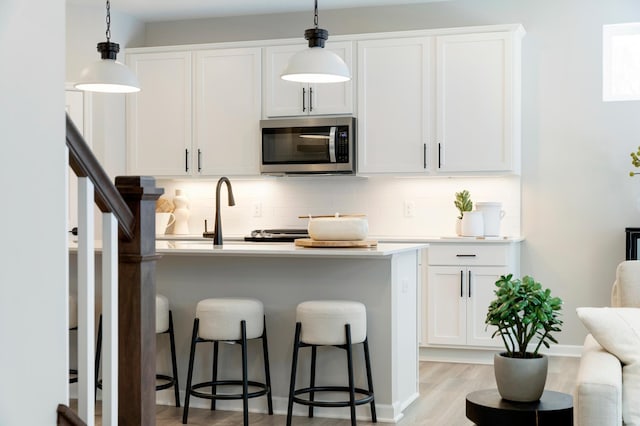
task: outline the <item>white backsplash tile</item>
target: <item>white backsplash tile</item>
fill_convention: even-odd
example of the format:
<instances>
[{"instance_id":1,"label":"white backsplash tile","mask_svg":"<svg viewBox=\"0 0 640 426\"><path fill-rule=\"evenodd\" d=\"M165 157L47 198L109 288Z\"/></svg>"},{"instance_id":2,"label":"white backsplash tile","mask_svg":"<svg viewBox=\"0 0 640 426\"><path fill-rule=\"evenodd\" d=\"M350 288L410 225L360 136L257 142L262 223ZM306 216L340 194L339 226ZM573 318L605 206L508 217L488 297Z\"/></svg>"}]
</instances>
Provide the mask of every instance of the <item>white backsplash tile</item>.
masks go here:
<instances>
[{"instance_id":1,"label":"white backsplash tile","mask_svg":"<svg viewBox=\"0 0 640 426\"><path fill-rule=\"evenodd\" d=\"M226 185L222 186L221 197L223 232L225 236L246 236L252 229L269 228L306 228L306 220L297 218L301 214L365 213L368 217L370 234L378 236L417 237L454 236L457 211L453 204L455 193L465 189L470 190L472 201L488 201L501 202L506 213L501 225L501 234L511 236L520 236L520 178L516 176L495 177L459 178L329 177L288 177L280 178L268 177L252 179L231 179L236 205L232 207L227 206ZM214 225L216 180L174 180L158 179L157 185L165 188L165 196L172 199L176 189L182 189L189 199L191 212L189 226L191 234L201 234L204 229L204 219L208 220L210 231ZM414 217L404 217L404 201L414 203ZM253 217L255 203L261 203L261 217Z\"/></svg>"}]
</instances>

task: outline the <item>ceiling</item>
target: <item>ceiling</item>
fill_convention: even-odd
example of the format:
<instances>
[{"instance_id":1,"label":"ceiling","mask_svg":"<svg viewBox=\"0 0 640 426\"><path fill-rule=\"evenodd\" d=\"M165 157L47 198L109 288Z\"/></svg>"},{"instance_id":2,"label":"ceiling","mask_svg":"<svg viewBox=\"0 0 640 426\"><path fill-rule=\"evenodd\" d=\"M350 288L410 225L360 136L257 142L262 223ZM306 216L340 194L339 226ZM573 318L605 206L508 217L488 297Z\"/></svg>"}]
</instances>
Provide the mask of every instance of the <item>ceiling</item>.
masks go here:
<instances>
[{"instance_id":1,"label":"ceiling","mask_svg":"<svg viewBox=\"0 0 640 426\"><path fill-rule=\"evenodd\" d=\"M111 2L111 10L128 14L144 22L200 18L294 12L308 11L313 14L314 0L116 0ZM321 16L322 9L336 9L392 5L428 3L447 0L319 0L318 5ZM99 4L100 0L66 0L69 4L90 5Z\"/></svg>"}]
</instances>

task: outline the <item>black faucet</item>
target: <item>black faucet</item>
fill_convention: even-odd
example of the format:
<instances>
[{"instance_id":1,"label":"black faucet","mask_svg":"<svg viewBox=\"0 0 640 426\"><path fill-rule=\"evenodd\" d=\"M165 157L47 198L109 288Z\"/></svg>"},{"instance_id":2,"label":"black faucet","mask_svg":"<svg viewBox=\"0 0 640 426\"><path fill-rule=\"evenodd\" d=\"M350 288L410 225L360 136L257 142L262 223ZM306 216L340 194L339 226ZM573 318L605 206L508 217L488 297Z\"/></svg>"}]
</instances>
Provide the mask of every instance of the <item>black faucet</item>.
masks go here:
<instances>
[{"instance_id":1,"label":"black faucet","mask_svg":"<svg viewBox=\"0 0 640 426\"><path fill-rule=\"evenodd\" d=\"M235 204L231 183L227 177L222 177L217 181L216 192L215 217L215 225L213 233L207 231L207 222L205 219L205 232L203 233L203 237L208 238L213 238L214 242L214 245L222 245L223 241L221 220L220 209L220 190L223 182L227 184L228 200L228 206L234 206Z\"/></svg>"}]
</instances>

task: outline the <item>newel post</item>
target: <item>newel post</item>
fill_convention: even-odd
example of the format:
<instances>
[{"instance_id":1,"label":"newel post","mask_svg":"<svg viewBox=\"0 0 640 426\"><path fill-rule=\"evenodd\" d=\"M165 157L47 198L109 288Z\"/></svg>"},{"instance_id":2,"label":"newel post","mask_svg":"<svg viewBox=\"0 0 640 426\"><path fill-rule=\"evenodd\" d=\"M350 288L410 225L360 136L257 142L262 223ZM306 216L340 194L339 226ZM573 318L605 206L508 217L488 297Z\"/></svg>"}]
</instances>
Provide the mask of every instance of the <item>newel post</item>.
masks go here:
<instances>
[{"instance_id":1,"label":"newel post","mask_svg":"<svg viewBox=\"0 0 640 426\"><path fill-rule=\"evenodd\" d=\"M134 239L126 240L121 231L119 239L119 298L118 307L119 311L118 400L118 424L123 425L131 425L140 426L155 425L155 376L156 354L155 315L156 276L156 262L158 258L155 249L155 202L164 191L156 187L154 178L148 177L125 176L116 178L115 185L135 217Z\"/></svg>"}]
</instances>

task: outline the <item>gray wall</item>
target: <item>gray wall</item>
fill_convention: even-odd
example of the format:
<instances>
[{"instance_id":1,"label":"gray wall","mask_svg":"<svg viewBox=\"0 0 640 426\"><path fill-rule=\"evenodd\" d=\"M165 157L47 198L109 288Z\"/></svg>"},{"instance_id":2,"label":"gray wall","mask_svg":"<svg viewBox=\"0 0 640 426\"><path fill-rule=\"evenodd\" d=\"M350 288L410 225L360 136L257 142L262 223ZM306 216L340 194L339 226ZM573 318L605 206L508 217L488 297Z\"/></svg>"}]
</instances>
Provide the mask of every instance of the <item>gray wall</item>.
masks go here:
<instances>
[{"instance_id":1,"label":"gray wall","mask_svg":"<svg viewBox=\"0 0 640 426\"><path fill-rule=\"evenodd\" d=\"M0 157L0 181L3 185L1 214L3 248L0 257L0 371L2 394L0 401L0 425L55 425L57 403L68 403L67 367L68 337L66 307L67 303L66 188L67 153L64 142L64 0L1 0L0 5L0 47L3 57L0 73L0 126L2 130L2 153Z\"/></svg>"},{"instance_id":2,"label":"gray wall","mask_svg":"<svg viewBox=\"0 0 640 426\"><path fill-rule=\"evenodd\" d=\"M629 153L640 144L640 101L603 103L601 99L602 53L602 24L640 21L640 8L636 0L482 0L454 0L421 5L320 11L320 26L335 34L357 33L521 22L527 31L523 44L523 110L522 235L526 237L522 252L522 273L533 275L565 300L564 331L560 339L561 344L581 344L585 331L574 313L577 306L606 306L616 266L624 257L624 227L640 226L640 180L627 176L631 168ZM287 14L146 24L146 46L291 37L302 37L303 30L312 25L312 13Z\"/></svg>"}]
</instances>

